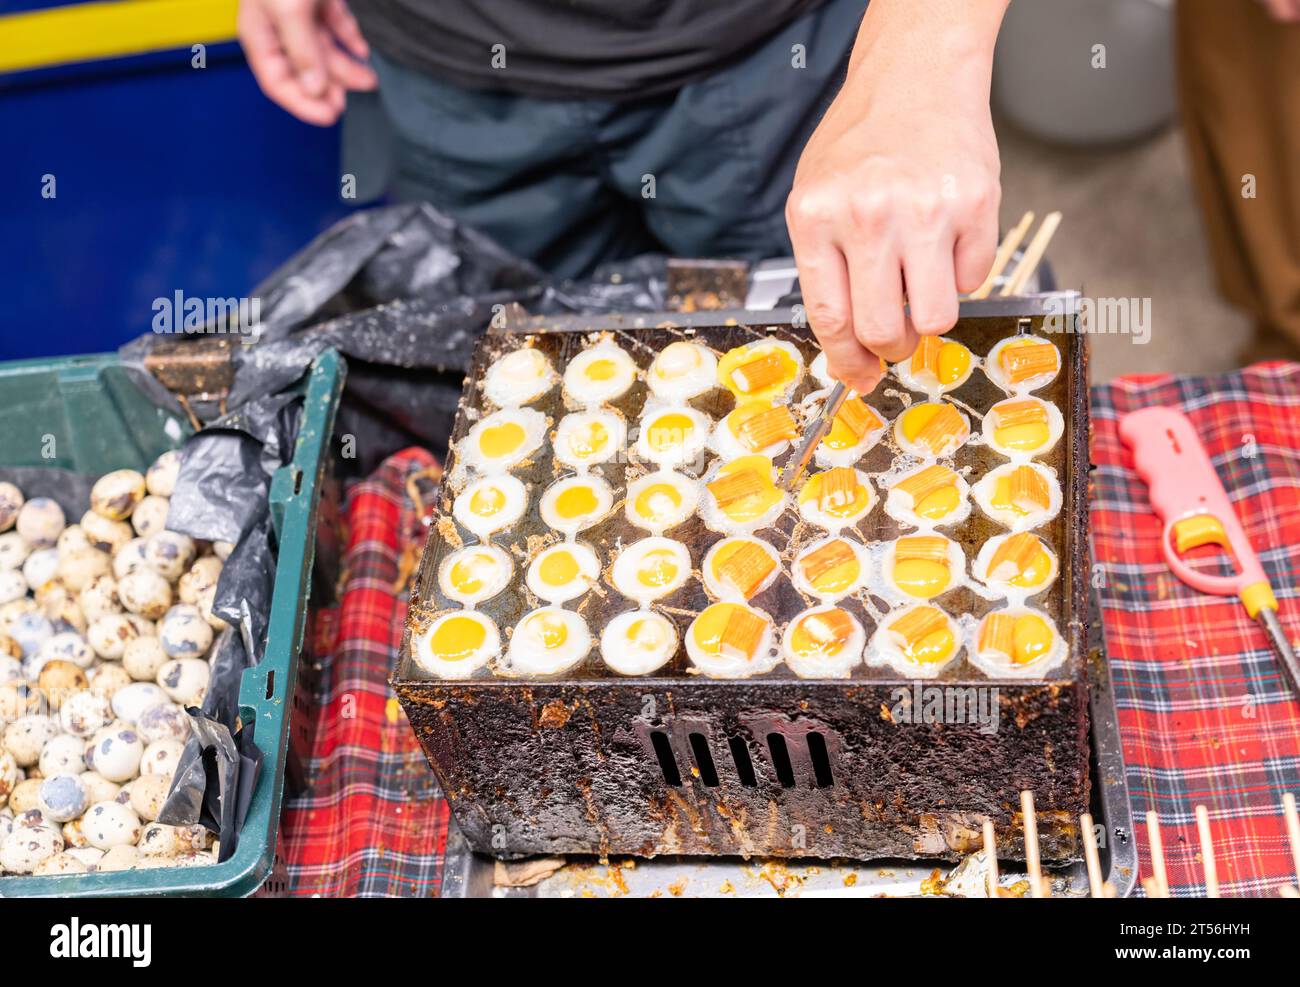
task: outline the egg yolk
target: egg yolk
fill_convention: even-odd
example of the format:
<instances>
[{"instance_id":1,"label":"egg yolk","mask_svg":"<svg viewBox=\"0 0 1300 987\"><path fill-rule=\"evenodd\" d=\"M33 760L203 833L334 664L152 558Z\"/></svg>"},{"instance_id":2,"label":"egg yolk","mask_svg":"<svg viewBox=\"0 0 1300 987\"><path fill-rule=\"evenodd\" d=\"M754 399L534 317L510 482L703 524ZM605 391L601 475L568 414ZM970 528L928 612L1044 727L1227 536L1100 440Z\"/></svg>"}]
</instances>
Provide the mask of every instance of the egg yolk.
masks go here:
<instances>
[{"instance_id":1,"label":"egg yolk","mask_svg":"<svg viewBox=\"0 0 1300 987\"><path fill-rule=\"evenodd\" d=\"M953 653L956 642L950 630L945 628L931 633L914 643L903 647L903 655L913 662L923 664L940 663L948 659Z\"/></svg>"},{"instance_id":2,"label":"egg yolk","mask_svg":"<svg viewBox=\"0 0 1300 987\"><path fill-rule=\"evenodd\" d=\"M939 368L938 377L940 384L949 385L954 383L966 373L970 366L970 353L963 344L952 342L945 342L939 352Z\"/></svg>"},{"instance_id":3,"label":"egg yolk","mask_svg":"<svg viewBox=\"0 0 1300 987\"><path fill-rule=\"evenodd\" d=\"M998 444L1006 448L1021 451L1032 451L1045 445L1050 439L1049 424L1037 422L994 429L994 436Z\"/></svg>"},{"instance_id":4,"label":"egg yolk","mask_svg":"<svg viewBox=\"0 0 1300 987\"><path fill-rule=\"evenodd\" d=\"M647 443L654 452L667 452L678 448L685 444L694 432L694 423L690 417L679 413L669 413L656 418L647 429Z\"/></svg>"},{"instance_id":5,"label":"egg yolk","mask_svg":"<svg viewBox=\"0 0 1300 987\"><path fill-rule=\"evenodd\" d=\"M1024 516L1028 513L1020 506L1012 502L1011 495L1011 476L1004 476L997 479L990 501L992 506L997 510L1008 511L1020 516Z\"/></svg>"},{"instance_id":6,"label":"egg yolk","mask_svg":"<svg viewBox=\"0 0 1300 987\"><path fill-rule=\"evenodd\" d=\"M461 593L470 594L476 593L483 589L485 576L495 567L495 561L492 557L483 555L474 555L455 562L450 568L449 579L452 586Z\"/></svg>"},{"instance_id":7,"label":"egg yolk","mask_svg":"<svg viewBox=\"0 0 1300 987\"><path fill-rule=\"evenodd\" d=\"M949 568L940 563L929 559L905 559L894 564L893 579L899 589L911 596L923 599L928 599L944 591L951 580Z\"/></svg>"},{"instance_id":8,"label":"egg yolk","mask_svg":"<svg viewBox=\"0 0 1300 987\"><path fill-rule=\"evenodd\" d=\"M736 458L718 470L718 477L741 471L754 471L762 481L762 489L755 493L723 505L719 505L720 510L731 520L740 523L752 521L762 516L781 500L782 494L771 480L772 466L771 459L761 455L751 455Z\"/></svg>"},{"instance_id":9,"label":"egg yolk","mask_svg":"<svg viewBox=\"0 0 1300 987\"><path fill-rule=\"evenodd\" d=\"M567 488L558 494L555 501L555 510L560 517L567 520L571 520L588 516L596 511L599 503L595 491L589 486L579 484Z\"/></svg>"},{"instance_id":10,"label":"egg yolk","mask_svg":"<svg viewBox=\"0 0 1300 987\"><path fill-rule=\"evenodd\" d=\"M496 458L510 454L524 443L526 436L524 428L516 422L507 422L484 429L479 440L480 451L489 458Z\"/></svg>"},{"instance_id":11,"label":"egg yolk","mask_svg":"<svg viewBox=\"0 0 1300 987\"><path fill-rule=\"evenodd\" d=\"M701 613L692 626L692 634L697 645L704 653L715 655L721 653L724 633L733 612L738 610L745 611L749 609L734 603L718 603L708 607Z\"/></svg>"},{"instance_id":12,"label":"egg yolk","mask_svg":"<svg viewBox=\"0 0 1300 987\"><path fill-rule=\"evenodd\" d=\"M529 621L528 630L531 636L540 643L548 650L553 650L562 646L568 640L568 629L563 619L550 614L537 614Z\"/></svg>"},{"instance_id":13,"label":"egg yolk","mask_svg":"<svg viewBox=\"0 0 1300 987\"><path fill-rule=\"evenodd\" d=\"M914 441L916 437L929 421L940 412L942 406L936 403L926 403L913 406L904 413L901 423L901 430L905 438L909 441Z\"/></svg>"},{"instance_id":14,"label":"egg yolk","mask_svg":"<svg viewBox=\"0 0 1300 987\"><path fill-rule=\"evenodd\" d=\"M955 485L950 485L936 490L923 497L920 503L916 505L913 510L916 515L932 520L941 518L946 516L958 507L960 500L959 491Z\"/></svg>"},{"instance_id":15,"label":"egg yolk","mask_svg":"<svg viewBox=\"0 0 1300 987\"><path fill-rule=\"evenodd\" d=\"M472 618L463 616L453 616L441 622L430 637L430 653L436 658L443 661L462 661L473 657L483 646L486 640L486 630L480 622Z\"/></svg>"},{"instance_id":16,"label":"egg yolk","mask_svg":"<svg viewBox=\"0 0 1300 987\"><path fill-rule=\"evenodd\" d=\"M1029 564L1021 572L1007 580L1010 584L1023 588L1031 588L1037 586L1046 581L1051 571L1051 558L1045 551L1041 550L1034 555Z\"/></svg>"},{"instance_id":17,"label":"egg yolk","mask_svg":"<svg viewBox=\"0 0 1300 987\"><path fill-rule=\"evenodd\" d=\"M822 441L826 448L832 450L838 450L851 449L861 441L839 416L832 420L831 427Z\"/></svg>"},{"instance_id":18,"label":"egg yolk","mask_svg":"<svg viewBox=\"0 0 1300 987\"><path fill-rule=\"evenodd\" d=\"M717 370L719 382L738 398L757 400L774 398L783 394L799 374L798 362L781 346L761 345L747 349L742 347L731 350L719 360ZM775 357L779 370L777 377L772 383L751 389L741 387L735 376L735 372L767 357Z\"/></svg>"},{"instance_id":19,"label":"egg yolk","mask_svg":"<svg viewBox=\"0 0 1300 987\"><path fill-rule=\"evenodd\" d=\"M601 452L607 444L609 439L609 433L606 427L599 421L591 421L572 432L569 441L570 448L574 456L584 459L594 456Z\"/></svg>"},{"instance_id":20,"label":"egg yolk","mask_svg":"<svg viewBox=\"0 0 1300 987\"><path fill-rule=\"evenodd\" d=\"M679 571L678 560L674 553L666 549L653 549L645 553L637 566L637 579L646 588L660 588L671 584L676 578Z\"/></svg>"},{"instance_id":21,"label":"egg yolk","mask_svg":"<svg viewBox=\"0 0 1300 987\"><path fill-rule=\"evenodd\" d=\"M1032 614L1025 614L1016 619L1013 636L1014 650L1013 661L1018 664L1028 664L1047 653L1051 649L1053 642L1053 632L1049 625L1039 616Z\"/></svg>"},{"instance_id":22,"label":"egg yolk","mask_svg":"<svg viewBox=\"0 0 1300 987\"><path fill-rule=\"evenodd\" d=\"M682 494L676 487L667 483L655 483L646 487L639 492L634 504L635 511L640 517L652 522L661 522L676 515L682 504Z\"/></svg>"},{"instance_id":23,"label":"egg yolk","mask_svg":"<svg viewBox=\"0 0 1300 987\"><path fill-rule=\"evenodd\" d=\"M598 358L591 361L583 370L583 374L587 379L597 382L604 382L613 379L617 371L617 367L614 360L606 358Z\"/></svg>"},{"instance_id":24,"label":"egg yolk","mask_svg":"<svg viewBox=\"0 0 1300 987\"><path fill-rule=\"evenodd\" d=\"M853 516L868 509L871 495L870 490L860 482L854 485L854 495L851 502L824 509L818 505L818 510L827 515L840 518ZM817 504L821 496L820 481L821 474L816 474L806 482L800 493L799 500L800 504L812 503Z\"/></svg>"},{"instance_id":25,"label":"egg yolk","mask_svg":"<svg viewBox=\"0 0 1300 987\"><path fill-rule=\"evenodd\" d=\"M568 585L580 574L580 568L579 563L572 553L567 551L555 551L544 557L539 566L539 576L542 582L549 586L555 587Z\"/></svg>"},{"instance_id":26,"label":"egg yolk","mask_svg":"<svg viewBox=\"0 0 1300 987\"><path fill-rule=\"evenodd\" d=\"M700 365L701 357L695 347L688 343L671 343L662 351L655 364L655 373L663 380L674 380L687 375Z\"/></svg>"},{"instance_id":27,"label":"egg yolk","mask_svg":"<svg viewBox=\"0 0 1300 987\"><path fill-rule=\"evenodd\" d=\"M470 501L470 512L479 517L490 517L504 508L507 499L505 493L497 487L488 486L476 490L472 495Z\"/></svg>"},{"instance_id":28,"label":"egg yolk","mask_svg":"<svg viewBox=\"0 0 1300 987\"><path fill-rule=\"evenodd\" d=\"M630 624L626 632L626 636L628 643L641 650L649 652L659 652L667 646L670 640L668 630L659 621L651 619L639 619Z\"/></svg>"},{"instance_id":29,"label":"egg yolk","mask_svg":"<svg viewBox=\"0 0 1300 987\"><path fill-rule=\"evenodd\" d=\"M843 592L856 583L860 577L862 569L856 557L819 574L810 584L817 592L831 594Z\"/></svg>"},{"instance_id":30,"label":"egg yolk","mask_svg":"<svg viewBox=\"0 0 1300 987\"><path fill-rule=\"evenodd\" d=\"M795 624L789 636L789 648L796 654L806 657L817 656L832 657L840 653L846 644L846 640L838 638L827 640L820 639L809 631L807 626L809 617Z\"/></svg>"}]
</instances>

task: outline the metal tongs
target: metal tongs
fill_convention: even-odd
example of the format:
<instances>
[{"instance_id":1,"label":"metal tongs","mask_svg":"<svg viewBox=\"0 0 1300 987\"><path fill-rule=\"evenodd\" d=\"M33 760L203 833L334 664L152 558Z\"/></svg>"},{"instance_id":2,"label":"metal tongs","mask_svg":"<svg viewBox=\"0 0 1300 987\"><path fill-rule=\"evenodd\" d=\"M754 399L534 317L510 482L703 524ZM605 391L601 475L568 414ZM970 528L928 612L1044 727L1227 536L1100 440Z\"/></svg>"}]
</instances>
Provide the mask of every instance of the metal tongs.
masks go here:
<instances>
[{"instance_id":1,"label":"metal tongs","mask_svg":"<svg viewBox=\"0 0 1300 987\"><path fill-rule=\"evenodd\" d=\"M793 492L797 482L811 460L817 447L829 430L835 416L839 411L848 395L848 390L844 382L836 382L825 401L820 414L807 431L795 456L785 467L780 478L780 486L784 491Z\"/></svg>"}]
</instances>

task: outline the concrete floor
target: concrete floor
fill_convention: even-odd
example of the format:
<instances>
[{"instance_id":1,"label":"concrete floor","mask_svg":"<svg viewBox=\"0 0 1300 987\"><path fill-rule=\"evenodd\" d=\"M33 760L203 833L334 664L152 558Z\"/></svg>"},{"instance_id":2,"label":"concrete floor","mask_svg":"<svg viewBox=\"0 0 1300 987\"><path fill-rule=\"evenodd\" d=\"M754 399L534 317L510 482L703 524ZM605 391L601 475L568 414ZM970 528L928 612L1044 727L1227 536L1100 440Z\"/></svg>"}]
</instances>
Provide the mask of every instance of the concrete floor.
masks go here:
<instances>
[{"instance_id":1,"label":"concrete floor","mask_svg":"<svg viewBox=\"0 0 1300 987\"><path fill-rule=\"evenodd\" d=\"M1048 253L1060 287L1078 289L1088 296L1151 299L1151 330L1149 342L1139 346L1130 335L1113 334L1092 336L1092 372L1094 382L1103 382L1123 373L1206 373L1237 367L1251 331L1250 322L1218 296L1199 217L1190 186L1184 144L1176 126L1137 144L1102 151L1051 147L1004 124L998 126L1002 164L1002 227L1012 227L1028 208L1040 218L1056 208L1064 217Z\"/></svg>"}]
</instances>

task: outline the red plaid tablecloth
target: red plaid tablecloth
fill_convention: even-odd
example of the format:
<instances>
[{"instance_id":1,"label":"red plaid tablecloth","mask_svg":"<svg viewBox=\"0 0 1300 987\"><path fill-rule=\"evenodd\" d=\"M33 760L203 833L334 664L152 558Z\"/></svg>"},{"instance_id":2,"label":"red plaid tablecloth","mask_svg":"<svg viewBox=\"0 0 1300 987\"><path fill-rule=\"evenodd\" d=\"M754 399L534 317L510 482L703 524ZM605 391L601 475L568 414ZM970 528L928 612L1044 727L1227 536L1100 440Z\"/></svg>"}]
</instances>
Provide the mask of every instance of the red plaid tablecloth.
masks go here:
<instances>
[{"instance_id":1,"label":"red plaid tablecloth","mask_svg":"<svg viewBox=\"0 0 1300 987\"><path fill-rule=\"evenodd\" d=\"M1265 637L1236 601L1202 596L1176 580L1161 560L1158 525L1116 430L1119 414L1156 403L1181 407L1194 421L1273 583L1290 636L1300 636L1300 364L1266 364L1238 373L1203 378L1131 377L1093 391L1093 551L1105 584L1099 589L1136 821L1152 808L1160 815L1171 885L1176 895L1204 893L1193 807L1202 802L1209 810L1224 895L1265 894L1295 877L1279 807L1283 791L1300 792L1300 706L1290 699ZM315 615L326 657L314 715L316 736L308 794L286 800L280 845L290 893L302 895L437 895L448 821L447 807L387 682L401 635L407 590L395 589L403 555L422 544L425 531L404 489L407 477L434 464L427 451L407 449L349 492L345 592L337 610ZM1149 873L1146 833L1139 824L1137 836L1144 872Z\"/></svg>"}]
</instances>

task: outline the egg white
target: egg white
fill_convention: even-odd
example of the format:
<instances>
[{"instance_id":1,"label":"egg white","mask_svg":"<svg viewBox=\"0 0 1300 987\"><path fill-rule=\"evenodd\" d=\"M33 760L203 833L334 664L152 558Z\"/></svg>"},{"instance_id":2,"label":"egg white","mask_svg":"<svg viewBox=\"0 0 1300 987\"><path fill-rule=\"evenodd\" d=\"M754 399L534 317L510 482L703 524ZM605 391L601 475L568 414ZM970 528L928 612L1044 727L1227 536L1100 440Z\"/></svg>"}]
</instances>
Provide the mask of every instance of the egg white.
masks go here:
<instances>
[{"instance_id":1,"label":"egg white","mask_svg":"<svg viewBox=\"0 0 1300 987\"><path fill-rule=\"evenodd\" d=\"M832 604L854 593L867 583L870 573L870 556L865 546L851 539L836 535L830 535L810 544L800 551L791 567L793 587L802 594L816 598L825 604ZM805 574L801 564L803 559L827 544L837 540L842 541L851 548L858 561L859 573L857 580L840 592L826 593L816 590Z\"/></svg>"},{"instance_id":2,"label":"egg white","mask_svg":"<svg viewBox=\"0 0 1300 987\"><path fill-rule=\"evenodd\" d=\"M665 616L656 612L642 609L626 612L617 616L606 625L600 640L601 656L605 664L619 675L644 675L658 670L674 656L679 644L679 636L675 624ZM662 639L649 647L646 642L635 642L630 637L630 627L641 621L648 621L662 631Z\"/></svg>"},{"instance_id":3,"label":"egg white","mask_svg":"<svg viewBox=\"0 0 1300 987\"><path fill-rule=\"evenodd\" d=\"M594 551L588 546L574 542L562 542L545 548L530 563L525 576L526 585L539 598L551 604L562 603L585 594L599 577L600 563ZM579 572L573 579L559 586L550 585L543 581L540 570L546 559L558 553L565 553L571 555L579 567Z\"/></svg>"},{"instance_id":4,"label":"egg white","mask_svg":"<svg viewBox=\"0 0 1300 987\"><path fill-rule=\"evenodd\" d=\"M642 476L628 485L625 503L625 513L631 524L658 536L680 525L694 515L700 496L700 484L678 473L668 470L660 470ZM681 494L681 504L671 511L671 504L666 504L659 521L654 522L640 515L635 509L637 500L645 489L662 484L671 486Z\"/></svg>"},{"instance_id":5,"label":"egg white","mask_svg":"<svg viewBox=\"0 0 1300 987\"><path fill-rule=\"evenodd\" d=\"M575 403L588 407L596 406L616 399L626 393L636 380L636 365L630 356L612 340L605 339L586 349L573 358L565 370L563 379L565 391ZM584 374L594 362L608 360L614 364L615 372L609 379L601 381L592 380Z\"/></svg>"},{"instance_id":6,"label":"egg white","mask_svg":"<svg viewBox=\"0 0 1300 987\"><path fill-rule=\"evenodd\" d=\"M608 514L613 504L613 493L608 483L596 474L577 474L557 481L549 486L542 495L539 504L539 512L543 522L553 529L570 536L596 524ZM563 518L558 514L556 505L559 497L567 490L581 486L590 487L597 502L594 512L575 518Z\"/></svg>"},{"instance_id":7,"label":"egg white","mask_svg":"<svg viewBox=\"0 0 1300 987\"><path fill-rule=\"evenodd\" d=\"M689 464L701 457L709 437L712 422L706 415L686 405L657 405L647 409L640 419L639 432L635 448L638 456L644 461L666 468ZM651 448L650 435L653 425L660 419L669 415L686 417L691 423L691 432L682 441L664 449Z\"/></svg>"},{"instance_id":8,"label":"egg white","mask_svg":"<svg viewBox=\"0 0 1300 987\"><path fill-rule=\"evenodd\" d=\"M1001 340L990 350L984 365L986 375L997 387L1012 394L1026 394L1039 389L1050 383L1060 373L1061 359L1059 348L1057 348L1057 370L1050 374L1042 374L1028 379L1017 384L1012 384L1007 378L1000 363L1000 353L1010 343L1025 337L1018 335ZM1035 342L1045 342L1056 347L1050 341L1034 336Z\"/></svg>"},{"instance_id":9,"label":"egg white","mask_svg":"<svg viewBox=\"0 0 1300 987\"><path fill-rule=\"evenodd\" d=\"M824 351L820 351L810 364L809 371L814 380L823 388L832 388L836 381L829 375L828 360Z\"/></svg>"},{"instance_id":10,"label":"egg white","mask_svg":"<svg viewBox=\"0 0 1300 987\"><path fill-rule=\"evenodd\" d=\"M622 416L611 410L602 409L573 413L562 418L555 432L553 443L553 456L556 461L579 470L608 461L624 450L626 445L626 424ZM574 443L593 423L598 423L604 427L608 437L604 447L585 457L574 449Z\"/></svg>"},{"instance_id":11,"label":"egg white","mask_svg":"<svg viewBox=\"0 0 1300 987\"><path fill-rule=\"evenodd\" d=\"M774 628L770 617L764 612L751 607L746 608L764 619L767 625L751 660L730 655L707 653L696 643L695 628L701 617L714 607L728 605L723 603L716 603L702 611L689 626L685 637L686 651L692 665L707 677L723 679L745 678L771 671L780 663L780 655L774 645Z\"/></svg>"},{"instance_id":12,"label":"egg white","mask_svg":"<svg viewBox=\"0 0 1300 987\"><path fill-rule=\"evenodd\" d=\"M586 621L576 612L554 607L542 607L529 612L516 624L507 649L506 662L511 673L521 676L542 676L559 674L576 666L590 653L592 638ZM534 619L540 615L546 615L563 622L567 631L566 640L559 646L548 649L537 632Z\"/></svg>"},{"instance_id":13,"label":"egg white","mask_svg":"<svg viewBox=\"0 0 1300 987\"><path fill-rule=\"evenodd\" d=\"M910 594L897 585L894 576L898 540L896 539L884 545L881 557L881 570L884 593L880 594L894 604L908 604L916 602L925 602L923 598ZM964 551L956 541L944 537L947 543L948 557L949 583L929 600L934 600L966 584L966 560ZM916 537L911 534L902 537Z\"/></svg>"},{"instance_id":14,"label":"egg white","mask_svg":"<svg viewBox=\"0 0 1300 987\"><path fill-rule=\"evenodd\" d=\"M513 565L508 553L492 545L472 545L460 549L447 556L439 566L438 579L440 589L444 596L469 607L495 596L505 589L513 576ZM450 575L454 566L461 561L469 561L474 574L483 585L477 592L465 593L457 589L450 581Z\"/></svg>"},{"instance_id":15,"label":"egg white","mask_svg":"<svg viewBox=\"0 0 1300 987\"><path fill-rule=\"evenodd\" d=\"M499 407L515 407L528 404L545 394L558 381L558 376L545 355L531 347L523 347L504 355L489 367L484 377L483 392L486 398Z\"/></svg>"},{"instance_id":16,"label":"egg white","mask_svg":"<svg viewBox=\"0 0 1300 987\"><path fill-rule=\"evenodd\" d=\"M910 391L923 393L932 401L938 400L939 396L961 387L970 377L978 362L973 353L963 344L954 340L944 339L944 344L953 343L967 350L968 363L964 373L954 382L946 384L936 382L932 384L919 380L912 372L912 356L892 366L895 376L904 387Z\"/></svg>"},{"instance_id":17,"label":"egg white","mask_svg":"<svg viewBox=\"0 0 1300 987\"><path fill-rule=\"evenodd\" d=\"M762 454L774 459L786 452L790 445L789 440L780 440L759 450L752 450L741 441L732 428L732 417L735 413L735 409L718 421L709 437L708 447L726 460L754 454ZM738 407L749 402L741 401Z\"/></svg>"},{"instance_id":18,"label":"egg white","mask_svg":"<svg viewBox=\"0 0 1300 987\"><path fill-rule=\"evenodd\" d=\"M412 656L421 669L440 678L462 680L470 677L501 652L500 634L494 622L482 614L472 610L456 610L435 618L423 632L412 638L411 647ZM453 619L469 619L481 625L485 633L484 644L469 657L455 662L437 657L432 652L432 641L435 633L442 624Z\"/></svg>"},{"instance_id":19,"label":"egg white","mask_svg":"<svg viewBox=\"0 0 1300 987\"><path fill-rule=\"evenodd\" d=\"M901 412L895 421L893 432L896 443L902 451L922 459L933 460L952 456L966 443L970 435L969 417L957 409L965 425L965 434L955 443L937 453L931 451L927 445L907 438L903 430L903 420L909 410L925 404L934 404L942 402L923 402L913 405Z\"/></svg>"},{"instance_id":20,"label":"egg white","mask_svg":"<svg viewBox=\"0 0 1300 987\"><path fill-rule=\"evenodd\" d=\"M515 477L508 474L497 474L477 478L466 485L453 501L453 517L462 526L480 538L485 538L512 525L522 517L527 507L528 499L524 484ZM505 498L505 504L494 514L486 517L473 514L469 508L475 493L493 488L500 490Z\"/></svg>"},{"instance_id":21,"label":"egg white","mask_svg":"<svg viewBox=\"0 0 1300 987\"><path fill-rule=\"evenodd\" d=\"M1065 642L1052 618L1044 611L1019 604L1013 604L998 612L1016 615L1033 614L1043 619L1051 630L1053 641L1051 648L1043 655L1028 664L1019 665L992 652L981 653L978 644L983 624L982 620L974 633L969 652L972 663L991 678L1035 679L1040 678L1064 661L1068 650Z\"/></svg>"},{"instance_id":22,"label":"egg white","mask_svg":"<svg viewBox=\"0 0 1300 987\"><path fill-rule=\"evenodd\" d=\"M724 548L739 543L753 543L765 552L776 566L755 589L753 596L757 596L772 585L781 574L780 558L775 548L764 540L750 536L731 536L720 540L710 547L701 564L701 577L707 591L716 599L726 602L747 603L745 599L735 587L718 578L714 570L714 564L717 556Z\"/></svg>"},{"instance_id":23,"label":"egg white","mask_svg":"<svg viewBox=\"0 0 1300 987\"><path fill-rule=\"evenodd\" d=\"M1059 573L1059 560L1054 550L1043 539L1038 540L1051 561L1048 577L1041 583L1031 587L1017 586L1006 580L991 579L989 575L989 567L994 556L1000 547L1013 534L1009 533L992 537L985 542L977 555L972 567L972 576L993 591L1000 594L1012 602L1021 602L1046 590L1053 584Z\"/></svg>"},{"instance_id":24,"label":"egg white","mask_svg":"<svg viewBox=\"0 0 1300 987\"><path fill-rule=\"evenodd\" d=\"M692 564L689 552L681 542L664 537L652 536L635 541L621 550L611 569L610 580L617 591L643 606L674 592L688 581L692 571ZM650 551L667 551L673 554L677 567L677 577L669 584L662 587L646 587L636 578L641 564Z\"/></svg>"},{"instance_id":25,"label":"egg white","mask_svg":"<svg viewBox=\"0 0 1300 987\"><path fill-rule=\"evenodd\" d=\"M1038 527L1054 518L1061 510L1063 499L1061 487L1054 470L1039 463L1024 464L1012 462L989 471L972 488L973 499L989 517L1006 527L1012 532L1026 531ZM998 480L1021 466L1026 465L1043 475L1048 480L1049 507L1021 516L1013 511L996 509L991 502Z\"/></svg>"},{"instance_id":26,"label":"egg white","mask_svg":"<svg viewBox=\"0 0 1300 987\"><path fill-rule=\"evenodd\" d=\"M814 451L814 462L823 468L844 467L853 466L874 447L878 444L881 438L888 430L888 424L882 419L879 427L868 430L858 442L852 446L840 449L829 449L824 439Z\"/></svg>"},{"instance_id":27,"label":"egg white","mask_svg":"<svg viewBox=\"0 0 1300 987\"><path fill-rule=\"evenodd\" d=\"M734 520L721 509L707 484L713 481L728 463L720 462L713 467L705 478L704 493L700 506L700 516L708 528L725 535L737 535L750 534L774 523L788 505L790 498L788 493L778 487L778 492L782 495L769 508L752 520L743 522Z\"/></svg>"},{"instance_id":28,"label":"egg white","mask_svg":"<svg viewBox=\"0 0 1300 987\"><path fill-rule=\"evenodd\" d=\"M481 473L491 473L507 470L525 459L543 444L546 435L547 419L542 413L530 408L507 408L485 416L472 427L464 439L457 446L458 459L467 466ZM504 455L490 456L481 447L482 438L489 430L510 424L517 425L524 431L524 439L520 444Z\"/></svg>"},{"instance_id":29,"label":"egg white","mask_svg":"<svg viewBox=\"0 0 1300 987\"><path fill-rule=\"evenodd\" d=\"M900 674L910 678L934 678L959 658L965 645L964 635L959 624L941 608L936 607L943 613L955 643L952 655L946 661L934 663L921 663L910 660L904 653L898 639L889 629L890 624L918 606L934 607L934 603L919 602L913 605L892 610L881 622L868 644L865 656L866 664L873 667L889 666Z\"/></svg>"},{"instance_id":30,"label":"egg white","mask_svg":"<svg viewBox=\"0 0 1300 987\"><path fill-rule=\"evenodd\" d=\"M829 605L816 607L803 611L791 620L782 637L781 648L783 658L787 666L800 678L846 678L862 660L866 636L861 624L849 613L852 629L849 638L835 655L806 655L796 652L791 645L795 627L809 617L839 608Z\"/></svg>"},{"instance_id":31,"label":"egg white","mask_svg":"<svg viewBox=\"0 0 1300 987\"><path fill-rule=\"evenodd\" d=\"M938 519L925 518L915 513L908 494L898 489L898 485L909 477L926 469L934 463L923 462L916 466L882 481L886 486L885 510L888 515L903 524L923 529L934 529L955 525L965 520L970 514L972 509L969 497L970 485L961 474L954 471L959 499L958 505L948 514Z\"/></svg>"},{"instance_id":32,"label":"egg white","mask_svg":"<svg viewBox=\"0 0 1300 987\"><path fill-rule=\"evenodd\" d=\"M981 426L983 441L989 448L1015 461L1026 461L1034 457L1046 455L1053 449L1063 434L1064 428L1063 416L1058 408L1051 403L1035 398L1017 398L1006 399L1010 401L1027 399L1037 401L1046 409L1049 437L1045 444L1033 450L1018 450L1005 447L998 442L996 436L996 404L984 415Z\"/></svg>"},{"instance_id":33,"label":"egg white","mask_svg":"<svg viewBox=\"0 0 1300 987\"><path fill-rule=\"evenodd\" d=\"M698 343L678 341L669 344L656 356L647 373L647 384L652 394L666 401L677 402L689 400L717 387L717 358L711 351Z\"/></svg>"},{"instance_id":34,"label":"egg white","mask_svg":"<svg viewBox=\"0 0 1300 987\"><path fill-rule=\"evenodd\" d=\"M840 516L824 511L820 508L819 497L812 498L805 502L796 500L800 517L809 523L824 529L832 534L855 524L870 513L877 503L878 497L866 474L855 469L856 482L865 488L868 494L866 506L856 513L851 515Z\"/></svg>"}]
</instances>

